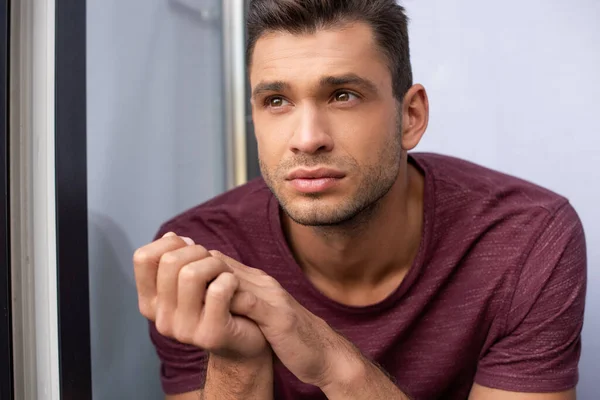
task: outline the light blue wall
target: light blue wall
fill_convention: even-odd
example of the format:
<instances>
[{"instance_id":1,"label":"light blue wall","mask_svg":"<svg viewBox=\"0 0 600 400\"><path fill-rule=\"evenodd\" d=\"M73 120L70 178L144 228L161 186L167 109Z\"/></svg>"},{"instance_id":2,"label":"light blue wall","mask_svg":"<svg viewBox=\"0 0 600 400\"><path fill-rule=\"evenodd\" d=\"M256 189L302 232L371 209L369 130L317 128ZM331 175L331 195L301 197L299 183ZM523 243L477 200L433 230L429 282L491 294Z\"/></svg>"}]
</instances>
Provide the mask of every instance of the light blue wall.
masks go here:
<instances>
[{"instance_id":1,"label":"light blue wall","mask_svg":"<svg viewBox=\"0 0 600 400\"><path fill-rule=\"evenodd\" d=\"M431 123L419 150L440 152L462 157L496 169L522 177L547 187L568 197L580 215L586 232L588 249L589 279L580 384L578 389L579 399L598 400L600 354L600 210L600 73L600 0L527 0L482 1L478 0L403 0L412 22L410 28L412 56L416 82L423 83L429 92L431 107Z\"/></svg>"},{"instance_id":2,"label":"light blue wall","mask_svg":"<svg viewBox=\"0 0 600 400\"><path fill-rule=\"evenodd\" d=\"M223 100L221 85L220 24L204 21L191 9L187 9L174 0L87 0L88 98L88 176L91 338L94 400L137 399L164 399L159 384L158 360L148 337L147 324L138 311L131 259L134 249L150 241L161 222L181 211L215 195L224 189L222 126ZM187 2L192 6L220 8L220 0Z\"/></svg>"},{"instance_id":3,"label":"light blue wall","mask_svg":"<svg viewBox=\"0 0 600 400\"><path fill-rule=\"evenodd\" d=\"M158 382L158 362L148 338L145 322L138 312L131 266L132 250L149 241L161 221L224 190L220 37L220 25L203 21L193 10L180 6L219 9L220 0L88 0L88 181L90 260L90 293L94 400L128 398L163 399ZM600 145L599 130L600 74L600 2L593 0L564 1L546 0L487 2L472 0L404 0L411 22L412 55L416 81L424 84L429 91L432 115L430 127L418 150L435 151L458 156L534 181L569 197L582 218L587 233L589 264L589 283L579 399L596 400L596 368L600 361L600 249L594 245L600 242L600 188Z\"/></svg>"}]
</instances>

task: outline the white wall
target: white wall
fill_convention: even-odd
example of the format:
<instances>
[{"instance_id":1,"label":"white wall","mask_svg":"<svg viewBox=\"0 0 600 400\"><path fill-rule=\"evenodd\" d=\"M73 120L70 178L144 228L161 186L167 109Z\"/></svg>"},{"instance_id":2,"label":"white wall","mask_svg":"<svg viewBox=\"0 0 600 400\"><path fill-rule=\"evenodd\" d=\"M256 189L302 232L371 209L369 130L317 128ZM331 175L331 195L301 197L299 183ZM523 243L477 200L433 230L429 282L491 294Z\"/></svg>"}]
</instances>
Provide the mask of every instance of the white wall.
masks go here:
<instances>
[{"instance_id":1,"label":"white wall","mask_svg":"<svg viewBox=\"0 0 600 400\"><path fill-rule=\"evenodd\" d=\"M410 32L415 81L424 84L430 96L431 112L430 128L418 150L439 152L457 156L527 179L564 195L570 199L582 219L587 237L589 279L580 384L578 390L580 400L598 399L598 366L600 359L600 250L600 210L600 128L600 0L526 0L485 1L475 0L402 0L411 19Z\"/></svg>"},{"instance_id":2,"label":"white wall","mask_svg":"<svg viewBox=\"0 0 600 400\"><path fill-rule=\"evenodd\" d=\"M91 338L93 387L94 400L135 399L162 399L157 358L148 337L147 324L138 311L131 259L134 250L151 240L162 221L224 190L220 24L202 20L196 11L181 6L184 0L87 0L88 110L88 174ZM192 6L220 8L220 0L187 1Z\"/></svg>"}]
</instances>

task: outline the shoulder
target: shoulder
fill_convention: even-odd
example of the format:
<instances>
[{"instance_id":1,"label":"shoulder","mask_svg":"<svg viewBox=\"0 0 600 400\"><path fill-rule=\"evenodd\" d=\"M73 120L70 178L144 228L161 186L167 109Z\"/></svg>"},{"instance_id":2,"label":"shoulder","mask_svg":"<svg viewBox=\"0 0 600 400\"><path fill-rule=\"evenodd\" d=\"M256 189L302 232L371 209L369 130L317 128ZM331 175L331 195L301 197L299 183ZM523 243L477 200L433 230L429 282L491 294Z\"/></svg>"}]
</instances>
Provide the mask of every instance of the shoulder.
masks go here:
<instances>
[{"instance_id":1,"label":"shoulder","mask_svg":"<svg viewBox=\"0 0 600 400\"><path fill-rule=\"evenodd\" d=\"M167 232L172 231L181 236L188 236L196 242L208 248L221 251L232 256L236 255L235 246L236 238L243 236L245 231L251 231L261 228L268 217L268 206L272 193L260 177L215 197L175 216L162 224L156 236L158 237Z\"/></svg>"},{"instance_id":2,"label":"shoulder","mask_svg":"<svg viewBox=\"0 0 600 400\"><path fill-rule=\"evenodd\" d=\"M486 205L500 211L504 210L511 213L517 212L535 212L544 210L543 214L549 216L555 213L569 202L565 197L541 186L523 179L488 168L459 158L430 153L416 153L411 155L416 162L430 177L436 191L436 205L444 207L444 200L449 198L456 203L456 196L473 208Z\"/></svg>"},{"instance_id":3,"label":"shoulder","mask_svg":"<svg viewBox=\"0 0 600 400\"><path fill-rule=\"evenodd\" d=\"M509 296L523 275L524 265L532 265L531 273L537 276L536 281L543 281L559 263L557 259L567 249L572 249L579 260L584 241L582 225L579 217L567 198L535 184L467 161L441 155L420 153L413 155L416 164L424 170L426 178L426 190L425 215L431 222L431 233L427 246L431 250L429 257L443 263L450 259L456 260L456 266L470 273L464 276L476 276L484 272L488 280L486 286L476 279L472 283L486 288L491 292Z\"/></svg>"}]
</instances>

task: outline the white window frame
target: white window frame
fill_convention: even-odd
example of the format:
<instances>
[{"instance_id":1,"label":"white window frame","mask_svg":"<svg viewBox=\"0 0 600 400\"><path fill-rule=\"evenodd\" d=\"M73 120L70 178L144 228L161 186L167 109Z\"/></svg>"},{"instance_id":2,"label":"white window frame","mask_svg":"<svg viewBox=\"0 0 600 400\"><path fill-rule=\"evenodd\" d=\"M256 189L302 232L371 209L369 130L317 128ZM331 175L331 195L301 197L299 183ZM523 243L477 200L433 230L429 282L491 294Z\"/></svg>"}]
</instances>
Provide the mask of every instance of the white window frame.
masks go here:
<instances>
[{"instance_id":1,"label":"white window frame","mask_svg":"<svg viewBox=\"0 0 600 400\"><path fill-rule=\"evenodd\" d=\"M22 0L11 3L10 120L11 261L13 304L13 333L14 399L60 400L58 343L57 286L54 140L55 50L55 0Z\"/></svg>"}]
</instances>

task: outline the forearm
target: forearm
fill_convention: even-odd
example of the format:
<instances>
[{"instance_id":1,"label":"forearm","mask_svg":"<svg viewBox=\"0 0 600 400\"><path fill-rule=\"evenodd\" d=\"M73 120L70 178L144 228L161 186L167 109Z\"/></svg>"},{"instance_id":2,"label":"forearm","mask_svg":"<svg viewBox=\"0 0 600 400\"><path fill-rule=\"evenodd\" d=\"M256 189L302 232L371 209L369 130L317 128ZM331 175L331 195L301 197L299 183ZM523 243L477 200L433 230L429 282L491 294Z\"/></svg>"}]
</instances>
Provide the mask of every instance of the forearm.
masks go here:
<instances>
[{"instance_id":1,"label":"forearm","mask_svg":"<svg viewBox=\"0 0 600 400\"><path fill-rule=\"evenodd\" d=\"M378 368L374 364L365 365L362 373L353 375L354 379L351 378L339 380L322 389L329 400L410 400L410 398L406 395Z\"/></svg>"},{"instance_id":2,"label":"forearm","mask_svg":"<svg viewBox=\"0 0 600 400\"><path fill-rule=\"evenodd\" d=\"M211 355L209 359L205 386L200 400L269 400L273 399L273 368L272 357L271 353L260 359L250 361L236 362Z\"/></svg>"},{"instance_id":3,"label":"forearm","mask_svg":"<svg viewBox=\"0 0 600 400\"><path fill-rule=\"evenodd\" d=\"M327 383L321 388L329 400L410 400L410 397L405 394L394 384L389 376L381 369L362 355L359 350L349 343L346 343L337 353L336 357L337 362L332 363L331 377L327 379Z\"/></svg>"}]
</instances>

